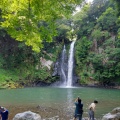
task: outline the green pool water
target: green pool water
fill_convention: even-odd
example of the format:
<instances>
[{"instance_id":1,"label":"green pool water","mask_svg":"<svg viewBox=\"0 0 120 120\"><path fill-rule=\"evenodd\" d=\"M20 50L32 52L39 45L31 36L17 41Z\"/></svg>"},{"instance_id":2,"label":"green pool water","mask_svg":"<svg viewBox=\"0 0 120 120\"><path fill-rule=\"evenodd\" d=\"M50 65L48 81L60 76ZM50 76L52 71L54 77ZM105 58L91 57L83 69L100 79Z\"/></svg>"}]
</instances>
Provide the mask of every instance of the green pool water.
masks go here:
<instances>
[{"instance_id":1,"label":"green pool water","mask_svg":"<svg viewBox=\"0 0 120 120\"><path fill-rule=\"evenodd\" d=\"M93 88L79 87L80 88L75 87L71 88L66 88L48 87L35 87L31 88L15 89L4 89L0 90L0 105L3 106L38 106L38 105L42 106L49 107L61 110L67 114L65 115L74 114L75 104L74 106L74 101L78 96L81 98L84 105L84 109L85 115L86 117L86 112L88 111L88 107L90 103L94 101L94 99L98 100L99 103L97 104L96 109L96 115L95 113L96 118L100 118L101 117L105 114L109 112L116 107L120 106L120 90L114 89Z\"/></svg>"}]
</instances>

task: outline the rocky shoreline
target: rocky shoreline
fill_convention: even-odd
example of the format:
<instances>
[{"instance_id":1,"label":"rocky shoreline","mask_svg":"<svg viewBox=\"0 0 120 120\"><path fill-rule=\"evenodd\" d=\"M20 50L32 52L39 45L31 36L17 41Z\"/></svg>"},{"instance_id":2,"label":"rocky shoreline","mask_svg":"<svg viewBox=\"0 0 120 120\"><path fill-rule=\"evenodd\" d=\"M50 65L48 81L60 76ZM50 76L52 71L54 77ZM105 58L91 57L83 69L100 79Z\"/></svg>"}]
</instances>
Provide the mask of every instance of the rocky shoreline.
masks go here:
<instances>
[{"instance_id":1,"label":"rocky shoreline","mask_svg":"<svg viewBox=\"0 0 120 120\"><path fill-rule=\"evenodd\" d=\"M80 85L83 87L89 87L98 88L111 89L119 89L120 91L120 86L108 86L96 85Z\"/></svg>"},{"instance_id":2,"label":"rocky shoreline","mask_svg":"<svg viewBox=\"0 0 120 120\"><path fill-rule=\"evenodd\" d=\"M8 108L10 112L9 116L9 120L73 120L73 116L74 112L72 111L68 113L63 112L61 109L57 109L49 107L40 106L26 107L19 106L13 107L14 106L9 106ZM95 120L120 120L120 107L118 107L114 109L109 113L100 118L96 118ZM33 113L34 115L34 113L40 115L39 119L27 119L27 117L26 116L28 115L29 117L31 116L35 116L31 114ZM83 119L81 120L88 120L88 113L86 112L83 113ZM18 113L20 118L20 116L22 116L26 117L24 118L26 119L16 118L15 117ZM26 112L24 113L28 112L29 113L26 115L24 115L23 113ZM14 118L16 119L13 119Z\"/></svg>"},{"instance_id":3,"label":"rocky shoreline","mask_svg":"<svg viewBox=\"0 0 120 120\"><path fill-rule=\"evenodd\" d=\"M61 116L57 115L53 117L48 118L44 118L42 119L40 114L29 111L24 111L26 112L16 114L13 119L14 120L67 120L66 118L61 118L59 117ZM120 107L116 107L118 108L115 108L109 113L105 115L100 119L94 119L97 120L120 120ZM88 117L84 117L84 118L81 119L83 120L89 120L89 118ZM73 120L74 119L69 119L69 120Z\"/></svg>"}]
</instances>

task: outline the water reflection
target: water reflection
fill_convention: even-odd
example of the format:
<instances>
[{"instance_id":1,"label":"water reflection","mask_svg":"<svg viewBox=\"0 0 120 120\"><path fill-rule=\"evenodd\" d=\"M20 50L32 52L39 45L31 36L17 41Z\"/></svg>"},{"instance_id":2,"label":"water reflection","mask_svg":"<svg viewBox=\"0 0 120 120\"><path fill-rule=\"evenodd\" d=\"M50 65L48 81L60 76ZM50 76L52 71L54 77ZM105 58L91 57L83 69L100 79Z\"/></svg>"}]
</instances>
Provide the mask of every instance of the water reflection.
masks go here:
<instances>
[{"instance_id":1,"label":"water reflection","mask_svg":"<svg viewBox=\"0 0 120 120\"><path fill-rule=\"evenodd\" d=\"M70 107L72 102L73 104L73 89L69 88L68 90L67 88L67 101L69 105Z\"/></svg>"},{"instance_id":2,"label":"water reflection","mask_svg":"<svg viewBox=\"0 0 120 120\"><path fill-rule=\"evenodd\" d=\"M74 108L74 100L75 98L73 96L73 89L69 88L67 88L67 110L66 108L67 113L66 111L68 117L69 116L71 118L73 118Z\"/></svg>"}]
</instances>

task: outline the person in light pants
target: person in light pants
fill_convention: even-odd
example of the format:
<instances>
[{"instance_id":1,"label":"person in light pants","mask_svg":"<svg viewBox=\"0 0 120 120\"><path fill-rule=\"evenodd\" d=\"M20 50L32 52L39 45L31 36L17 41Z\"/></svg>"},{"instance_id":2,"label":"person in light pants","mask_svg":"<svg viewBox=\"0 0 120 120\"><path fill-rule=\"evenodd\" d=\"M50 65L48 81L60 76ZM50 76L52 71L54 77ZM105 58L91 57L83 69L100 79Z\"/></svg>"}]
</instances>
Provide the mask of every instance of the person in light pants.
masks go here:
<instances>
[{"instance_id":1,"label":"person in light pants","mask_svg":"<svg viewBox=\"0 0 120 120\"><path fill-rule=\"evenodd\" d=\"M88 114L89 112L89 116L90 120L94 120L94 115L96 104L99 102L96 100L94 100L94 102L90 104Z\"/></svg>"}]
</instances>

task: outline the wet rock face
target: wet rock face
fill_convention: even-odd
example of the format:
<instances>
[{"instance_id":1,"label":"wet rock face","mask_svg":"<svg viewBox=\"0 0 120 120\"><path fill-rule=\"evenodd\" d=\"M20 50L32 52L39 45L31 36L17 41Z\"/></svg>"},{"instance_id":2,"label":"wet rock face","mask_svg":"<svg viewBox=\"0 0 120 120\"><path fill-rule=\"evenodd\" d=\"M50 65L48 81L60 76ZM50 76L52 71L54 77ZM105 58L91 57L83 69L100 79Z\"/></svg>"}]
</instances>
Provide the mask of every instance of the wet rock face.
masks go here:
<instances>
[{"instance_id":1,"label":"wet rock face","mask_svg":"<svg viewBox=\"0 0 120 120\"><path fill-rule=\"evenodd\" d=\"M38 114L34 113L30 111L26 111L26 112L16 114L14 118L12 119L15 120L41 120L41 116Z\"/></svg>"},{"instance_id":2,"label":"wet rock face","mask_svg":"<svg viewBox=\"0 0 120 120\"><path fill-rule=\"evenodd\" d=\"M114 109L109 113L103 116L102 120L120 120L120 107L118 107Z\"/></svg>"},{"instance_id":3,"label":"wet rock face","mask_svg":"<svg viewBox=\"0 0 120 120\"><path fill-rule=\"evenodd\" d=\"M46 59L41 57L40 60L42 66L45 67L46 67L50 70L53 63L53 61L47 60Z\"/></svg>"}]
</instances>

